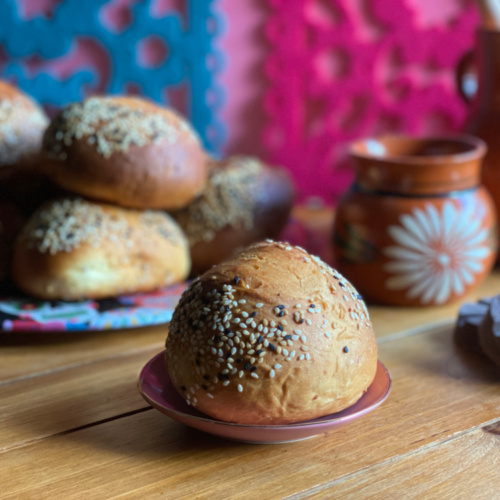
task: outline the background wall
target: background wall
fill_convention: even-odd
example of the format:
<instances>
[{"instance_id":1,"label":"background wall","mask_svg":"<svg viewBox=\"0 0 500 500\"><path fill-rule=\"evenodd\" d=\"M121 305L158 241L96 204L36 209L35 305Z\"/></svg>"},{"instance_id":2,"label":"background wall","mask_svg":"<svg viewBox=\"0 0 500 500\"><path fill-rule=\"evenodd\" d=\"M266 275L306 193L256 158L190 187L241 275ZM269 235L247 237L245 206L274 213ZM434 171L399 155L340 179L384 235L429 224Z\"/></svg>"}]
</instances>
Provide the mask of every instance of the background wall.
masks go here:
<instances>
[{"instance_id":1,"label":"background wall","mask_svg":"<svg viewBox=\"0 0 500 500\"><path fill-rule=\"evenodd\" d=\"M49 110L92 93L123 92L143 94L174 106L189 117L203 137L207 148L221 155L236 153L253 154L288 167L296 178L302 200L316 195L329 203L335 201L352 180L352 170L346 146L356 138L387 132L430 134L460 130L467 111L455 88L455 67L466 52L473 47L479 15L473 0L270 0L6 0L0 2L0 75L15 82L45 104Z\"/></svg>"}]
</instances>

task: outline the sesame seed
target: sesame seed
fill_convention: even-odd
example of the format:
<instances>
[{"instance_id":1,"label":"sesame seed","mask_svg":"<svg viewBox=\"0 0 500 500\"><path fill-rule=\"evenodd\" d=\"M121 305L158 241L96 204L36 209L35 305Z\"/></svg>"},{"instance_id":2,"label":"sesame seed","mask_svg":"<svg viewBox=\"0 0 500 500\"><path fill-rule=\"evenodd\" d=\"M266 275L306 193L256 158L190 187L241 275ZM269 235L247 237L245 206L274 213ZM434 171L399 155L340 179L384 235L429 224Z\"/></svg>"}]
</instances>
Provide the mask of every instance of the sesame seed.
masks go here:
<instances>
[{"instance_id":1,"label":"sesame seed","mask_svg":"<svg viewBox=\"0 0 500 500\"><path fill-rule=\"evenodd\" d=\"M238 384L238 388L237 386L239 392L243 392L243 386L240 384Z\"/></svg>"},{"instance_id":2,"label":"sesame seed","mask_svg":"<svg viewBox=\"0 0 500 500\"><path fill-rule=\"evenodd\" d=\"M263 305L263 303L258 303L256 304L255 305L256 308L261 308Z\"/></svg>"},{"instance_id":3,"label":"sesame seed","mask_svg":"<svg viewBox=\"0 0 500 500\"><path fill-rule=\"evenodd\" d=\"M274 378L275 376L275 372L272 368L269 373L270 378Z\"/></svg>"},{"instance_id":4,"label":"sesame seed","mask_svg":"<svg viewBox=\"0 0 500 500\"><path fill-rule=\"evenodd\" d=\"M275 370L278 370L283 367L279 364L275 364L274 367Z\"/></svg>"},{"instance_id":5,"label":"sesame seed","mask_svg":"<svg viewBox=\"0 0 500 500\"><path fill-rule=\"evenodd\" d=\"M207 396L212 399L214 399L214 397L211 393L207 393Z\"/></svg>"},{"instance_id":6,"label":"sesame seed","mask_svg":"<svg viewBox=\"0 0 500 500\"><path fill-rule=\"evenodd\" d=\"M252 377L256 379L260 378L259 377L257 373L251 373L251 377Z\"/></svg>"}]
</instances>

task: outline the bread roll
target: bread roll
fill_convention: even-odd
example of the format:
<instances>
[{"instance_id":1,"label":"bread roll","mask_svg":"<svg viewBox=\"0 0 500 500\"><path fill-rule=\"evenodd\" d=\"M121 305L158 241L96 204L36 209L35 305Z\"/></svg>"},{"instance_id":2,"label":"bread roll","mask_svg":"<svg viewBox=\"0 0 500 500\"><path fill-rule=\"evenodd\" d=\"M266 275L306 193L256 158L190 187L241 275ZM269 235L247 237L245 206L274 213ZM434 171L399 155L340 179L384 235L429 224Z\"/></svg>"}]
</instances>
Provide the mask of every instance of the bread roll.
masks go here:
<instances>
[{"instance_id":1,"label":"bread roll","mask_svg":"<svg viewBox=\"0 0 500 500\"><path fill-rule=\"evenodd\" d=\"M278 242L266 241L252 246L231 259L214 267L192 283L183 295L173 315L166 344L165 361L171 381L186 402L207 415L223 421L254 425L281 424L304 421L337 412L354 404L372 383L377 369L377 346L366 307L355 289L337 272L302 249Z\"/></svg>"},{"instance_id":2,"label":"bread roll","mask_svg":"<svg viewBox=\"0 0 500 500\"><path fill-rule=\"evenodd\" d=\"M175 209L185 205L202 190L206 179L206 157L197 135L188 123L171 110L165 109L143 99L132 97L92 97L83 102L69 105L52 121L44 137L43 152L46 159L46 170L56 183L67 190L84 196L133 208Z\"/></svg>"},{"instance_id":3,"label":"bread roll","mask_svg":"<svg viewBox=\"0 0 500 500\"><path fill-rule=\"evenodd\" d=\"M220 162L212 161L210 165L210 172L207 184L201 194L186 207L172 214L186 234L190 244L193 277L200 274L230 256L236 249L245 247L257 241L268 238L276 238L285 226L293 204L294 190L290 177L284 169L268 166L253 157L234 156Z\"/></svg>"},{"instance_id":4,"label":"bread roll","mask_svg":"<svg viewBox=\"0 0 500 500\"><path fill-rule=\"evenodd\" d=\"M30 162L39 153L43 135L49 121L41 106L22 91L5 82L0 81L0 169L21 163Z\"/></svg>"},{"instance_id":5,"label":"bread roll","mask_svg":"<svg viewBox=\"0 0 500 500\"><path fill-rule=\"evenodd\" d=\"M29 294L44 299L78 300L86 298L95 299L129 293L151 290L183 280L189 274L190 264L187 241L176 223L166 213L155 211L140 211L103 204L94 203L79 199L66 198L50 202L39 209L30 219L22 231L15 244L13 260L13 280L20 289Z\"/></svg>"}]
</instances>

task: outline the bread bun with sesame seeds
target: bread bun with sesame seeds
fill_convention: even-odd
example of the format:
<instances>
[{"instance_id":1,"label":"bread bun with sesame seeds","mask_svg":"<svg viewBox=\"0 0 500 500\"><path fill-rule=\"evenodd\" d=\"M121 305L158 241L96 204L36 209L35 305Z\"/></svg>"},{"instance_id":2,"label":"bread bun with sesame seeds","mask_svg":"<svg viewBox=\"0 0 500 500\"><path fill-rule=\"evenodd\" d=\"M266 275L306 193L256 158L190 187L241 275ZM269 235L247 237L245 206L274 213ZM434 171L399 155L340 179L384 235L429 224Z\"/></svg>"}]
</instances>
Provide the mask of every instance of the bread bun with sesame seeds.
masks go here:
<instances>
[{"instance_id":1,"label":"bread bun with sesame seeds","mask_svg":"<svg viewBox=\"0 0 500 500\"><path fill-rule=\"evenodd\" d=\"M43 135L49 121L42 107L29 96L19 89L5 82L0 81L0 170L15 167L19 165L31 164L36 161L41 147Z\"/></svg>"},{"instance_id":2,"label":"bread bun with sesame seeds","mask_svg":"<svg viewBox=\"0 0 500 500\"><path fill-rule=\"evenodd\" d=\"M142 211L86 201L78 198L64 198L49 202L36 211L23 228L15 243L12 268L13 282L27 294L44 299L61 300L96 299L130 293L149 291L184 280L190 271L189 251L186 238L176 223L162 211Z\"/></svg>"},{"instance_id":3,"label":"bread bun with sesame seeds","mask_svg":"<svg viewBox=\"0 0 500 500\"><path fill-rule=\"evenodd\" d=\"M172 214L187 236L190 246L192 265L192 275L197 276L211 267L229 257L235 250L240 249L260 240L277 237L286 225L293 204L294 190L292 180L285 169L269 166L255 158L243 156L233 156L221 161L212 160L209 165L209 177L206 185L201 194L188 205Z\"/></svg>"},{"instance_id":4,"label":"bread bun with sesame seeds","mask_svg":"<svg viewBox=\"0 0 500 500\"><path fill-rule=\"evenodd\" d=\"M200 192L206 182L206 157L197 134L188 123L173 111L137 97L91 97L81 103L70 104L53 119L44 136L42 153L45 160L45 170L56 183L66 190L87 197L128 207L147 209L176 209L185 205Z\"/></svg>"},{"instance_id":5,"label":"bread bun with sesame seeds","mask_svg":"<svg viewBox=\"0 0 500 500\"><path fill-rule=\"evenodd\" d=\"M377 365L377 345L366 307L356 290L338 272L300 248L269 240L251 246L233 258L216 266L191 283L174 312L166 342L165 363L173 385L186 402L207 415L223 421L254 425L267 425L293 423L321 417L344 409L355 403L369 387L375 376Z\"/></svg>"}]
</instances>

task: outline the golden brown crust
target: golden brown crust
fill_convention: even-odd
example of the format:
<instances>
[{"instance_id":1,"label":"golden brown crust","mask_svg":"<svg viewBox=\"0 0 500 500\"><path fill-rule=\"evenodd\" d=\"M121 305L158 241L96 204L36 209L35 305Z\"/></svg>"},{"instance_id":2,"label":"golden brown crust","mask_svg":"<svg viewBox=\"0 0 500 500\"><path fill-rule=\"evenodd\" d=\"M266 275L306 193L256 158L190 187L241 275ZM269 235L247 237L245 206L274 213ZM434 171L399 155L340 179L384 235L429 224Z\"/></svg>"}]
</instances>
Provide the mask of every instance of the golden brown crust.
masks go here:
<instances>
[{"instance_id":1,"label":"golden brown crust","mask_svg":"<svg viewBox=\"0 0 500 500\"><path fill-rule=\"evenodd\" d=\"M263 239L277 237L286 225L293 203L294 193L293 184L287 172L283 168L270 167L253 157L234 156L222 161L211 160L209 177L203 192L187 206L171 214L184 231L190 243L193 276L198 275L227 258L237 250Z\"/></svg>"},{"instance_id":2,"label":"golden brown crust","mask_svg":"<svg viewBox=\"0 0 500 500\"><path fill-rule=\"evenodd\" d=\"M193 282L183 296L173 316L166 344L165 360L173 384L187 402L208 415L221 420L247 424L277 424L304 421L342 410L357 401L373 381L377 364L377 347L366 307L353 287L338 273L300 248L281 243L266 241L252 246L230 260L216 266Z\"/></svg>"},{"instance_id":3,"label":"golden brown crust","mask_svg":"<svg viewBox=\"0 0 500 500\"><path fill-rule=\"evenodd\" d=\"M33 156L38 154L41 146L43 134L49 121L41 106L22 91L5 82L0 81L0 168L30 161Z\"/></svg>"},{"instance_id":4,"label":"golden brown crust","mask_svg":"<svg viewBox=\"0 0 500 500\"><path fill-rule=\"evenodd\" d=\"M175 209L185 205L202 190L206 179L206 157L196 133L182 118L172 111L158 106L148 101L132 97L92 97L83 102L69 105L52 121L44 137L43 149L47 171L57 184L70 191L92 198L135 208Z\"/></svg>"},{"instance_id":5,"label":"golden brown crust","mask_svg":"<svg viewBox=\"0 0 500 500\"><path fill-rule=\"evenodd\" d=\"M76 300L86 298L94 299L142 291L147 291L181 281L189 274L190 262L187 242L179 227L170 217L162 212L127 209L100 203L94 203L77 198L66 198L47 203L33 215L23 229L15 244L13 262L13 280L20 289L31 295L46 299Z\"/></svg>"}]
</instances>

